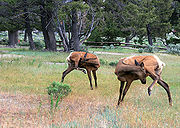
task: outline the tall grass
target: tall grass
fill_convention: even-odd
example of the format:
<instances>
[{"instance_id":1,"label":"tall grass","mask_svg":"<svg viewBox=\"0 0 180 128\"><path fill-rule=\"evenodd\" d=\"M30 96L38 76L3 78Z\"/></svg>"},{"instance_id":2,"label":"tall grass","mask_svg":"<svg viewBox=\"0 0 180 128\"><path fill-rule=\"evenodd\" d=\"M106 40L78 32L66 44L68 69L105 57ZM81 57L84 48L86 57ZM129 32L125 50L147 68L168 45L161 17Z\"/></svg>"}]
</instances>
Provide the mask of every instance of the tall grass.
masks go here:
<instances>
[{"instance_id":1,"label":"tall grass","mask_svg":"<svg viewBox=\"0 0 180 128\"><path fill-rule=\"evenodd\" d=\"M169 108L167 95L164 89L157 84L153 89L152 94L149 98L147 91L148 86L153 82L149 77L146 85L142 85L138 80L134 82L128 92L122 105L116 109L119 92L119 82L114 73L114 67L106 65L102 65L97 72L98 82L98 88L91 91L87 75L85 75L81 72L77 71L73 71L65 77L64 83L71 86L72 91L58 106L56 112L52 118L49 112L50 108L50 99L47 93L47 87L54 81L60 81L62 73L67 67L67 65L49 64L44 62L64 62L69 53L40 52L26 51L10 51L11 54L19 54L25 56L20 58L0 58L0 109L1 115L0 122L0 126L5 127L50 127L54 128L65 127L85 127L89 128L94 127L151 127L160 127L158 128L166 127L170 128L175 127L180 127L180 117L179 119L180 111L180 92L180 80L178 76L180 76L180 57L166 54L156 54L166 65L161 76L170 86L173 102L173 106ZM121 55L106 55L98 54L98 57L109 62L118 60L123 57L128 56L127 54ZM93 85L94 87L94 80Z\"/></svg>"}]
</instances>

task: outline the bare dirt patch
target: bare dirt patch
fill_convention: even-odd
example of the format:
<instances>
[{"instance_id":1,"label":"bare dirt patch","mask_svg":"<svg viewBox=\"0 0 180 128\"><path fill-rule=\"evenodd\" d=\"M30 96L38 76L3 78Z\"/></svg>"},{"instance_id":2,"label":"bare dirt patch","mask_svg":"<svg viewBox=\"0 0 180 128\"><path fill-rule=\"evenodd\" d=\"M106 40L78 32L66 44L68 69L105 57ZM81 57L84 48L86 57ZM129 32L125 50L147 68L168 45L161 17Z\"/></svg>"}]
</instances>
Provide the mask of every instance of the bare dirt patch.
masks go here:
<instances>
[{"instance_id":1,"label":"bare dirt patch","mask_svg":"<svg viewBox=\"0 0 180 128\"><path fill-rule=\"evenodd\" d=\"M49 127L53 124L57 126L65 126L62 124L67 124L67 123L80 120L83 120L88 121L83 123L87 123L90 120L85 120L85 118L89 119L93 119L93 116L97 114L97 113L101 111L104 105L105 101L98 100L93 97L80 97L68 96L70 97L64 99L59 105L58 109L52 113L51 114L50 107L50 101L48 96L46 95L35 95L19 93L11 93L1 92L0 97L0 126L5 127L37 127Z\"/></svg>"}]
</instances>

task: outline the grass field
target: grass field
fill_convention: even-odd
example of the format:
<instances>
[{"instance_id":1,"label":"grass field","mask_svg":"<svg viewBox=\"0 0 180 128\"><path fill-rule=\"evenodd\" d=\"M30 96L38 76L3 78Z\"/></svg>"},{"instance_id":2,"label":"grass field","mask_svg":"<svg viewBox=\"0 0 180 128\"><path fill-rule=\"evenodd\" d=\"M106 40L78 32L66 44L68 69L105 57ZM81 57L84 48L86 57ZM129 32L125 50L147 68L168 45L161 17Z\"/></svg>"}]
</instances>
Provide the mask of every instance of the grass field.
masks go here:
<instances>
[{"instance_id":1,"label":"grass field","mask_svg":"<svg viewBox=\"0 0 180 128\"><path fill-rule=\"evenodd\" d=\"M64 83L71 85L72 92L60 102L57 111L50 111L50 98L47 93L47 87L54 81L60 81L61 79L62 73L67 67L65 59L69 55L68 53L50 52L40 52L30 51L23 49L15 49L1 48L0 51L0 126L3 127L43 127L60 128L73 127L82 128L80 127L91 128L107 128L111 127L116 128L123 127L121 128L142 127L153 128L157 127L160 128L164 127L169 128L180 128L180 78L179 80L180 72L180 56L177 56L165 54L156 54L166 65L162 74L163 79L169 84L173 101L173 106L169 107L167 95L164 89L158 85L153 88L152 95L148 97L147 89L152 81L149 77L146 85L142 85L139 81L135 81L132 85L125 98L123 104L117 108L116 107L119 94L119 82L114 73L115 66L102 65L97 72L98 82L98 88L91 91L87 75L85 75L79 71L74 71L66 76ZM123 57L133 55L132 51L128 51L121 54L112 55L110 54L97 54L99 58L109 62L118 60ZM138 55L139 53L133 53ZM144 53L139 55L144 55Z\"/></svg>"}]
</instances>

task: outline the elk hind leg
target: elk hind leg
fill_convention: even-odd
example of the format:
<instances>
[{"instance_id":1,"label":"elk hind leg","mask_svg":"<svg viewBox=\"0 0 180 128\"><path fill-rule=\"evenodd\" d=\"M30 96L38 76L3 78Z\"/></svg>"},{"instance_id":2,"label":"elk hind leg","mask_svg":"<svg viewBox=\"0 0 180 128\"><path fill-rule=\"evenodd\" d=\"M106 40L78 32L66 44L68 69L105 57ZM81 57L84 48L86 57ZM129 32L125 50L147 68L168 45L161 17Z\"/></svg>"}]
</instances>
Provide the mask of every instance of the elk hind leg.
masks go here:
<instances>
[{"instance_id":1,"label":"elk hind leg","mask_svg":"<svg viewBox=\"0 0 180 128\"><path fill-rule=\"evenodd\" d=\"M95 86L97 89L97 81L96 70L94 70L92 71L95 82Z\"/></svg>"},{"instance_id":2,"label":"elk hind leg","mask_svg":"<svg viewBox=\"0 0 180 128\"><path fill-rule=\"evenodd\" d=\"M91 90L93 90L92 83L91 70L87 70L87 72L90 84Z\"/></svg>"},{"instance_id":3,"label":"elk hind leg","mask_svg":"<svg viewBox=\"0 0 180 128\"><path fill-rule=\"evenodd\" d=\"M168 84L161 79L159 79L158 82L158 84L162 86L166 91L168 95L169 103L170 106L172 106L172 100L169 87Z\"/></svg>"},{"instance_id":4,"label":"elk hind leg","mask_svg":"<svg viewBox=\"0 0 180 128\"><path fill-rule=\"evenodd\" d=\"M121 101L122 102L130 86L132 82L128 81L130 82L127 82L125 88L123 92L123 95Z\"/></svg>"},{"instance_id":5,"label":"elk hind leg","mask_svg":"<svg viewBox=\"0 0 180 128\"><path fill-rule=\"evenodd\" d=\"M121 80L121 84L119 92L120 91L118 102L118 106L119 106L121 99L122 92L124 87L124 83L126 82L122 81Z\"/></svg>"}]
</instances>

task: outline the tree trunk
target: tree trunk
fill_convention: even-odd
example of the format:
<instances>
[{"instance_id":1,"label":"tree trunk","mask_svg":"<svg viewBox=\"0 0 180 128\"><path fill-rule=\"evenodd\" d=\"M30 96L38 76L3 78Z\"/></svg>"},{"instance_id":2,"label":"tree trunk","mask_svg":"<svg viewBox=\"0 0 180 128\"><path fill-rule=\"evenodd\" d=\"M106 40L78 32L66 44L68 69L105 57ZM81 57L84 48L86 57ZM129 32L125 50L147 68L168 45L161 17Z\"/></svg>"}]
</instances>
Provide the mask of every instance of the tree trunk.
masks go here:
<instances>
[{"instance_id":1,"label":"tree trunk","mask_svg":"<svg viewBox=\"0 0 180 128\"><path fill-rule=\"evenodd\" d=\"M14 34L14 40L16 46L18 43L18 32L17 30Z\"/></svg>"},{"instance_id":2,"label":"tree trunk","mask_svg":"<svg viewBox=\"0 0 180 128\"><path fill-rule=\"evenodd\" d=\"M149 45L153 46L151 45L153 45L151 33L150 26L150 25L149 23L146 27L147 29L147 33Z\"/></svg>"},{"instance_id":3,"label":"tree trunk","mask_svg":"<svg viewBox=\"0 0 180 128\"><path fill-rule=\"evenodd\" d=\"M25 26L26 30L25 31L25 35L24 40L28 40L26 39L28 36L28 39L30 47L31 50L35 50L35 46L32 35L32 30L30 24L30 20L29 16L27 12L28 12L27 8L24 9L25 15L24 14L25 18ZM27 6L27 1L25 0L24 1L25 6Z\"/></svg>"},{"instance_id":4,"label":"tree trunk","mask_svg":"<svg viewBox=\"0 0 180 128\"><path fill-rule=\"evenodd\" d=\"M27 30L25 30L24 39L25 42L27 42Z\"/></svg>"},{"instance_id":5,"label":"tree trunk","mask_svg":"<svg viewBox=\"0 0 180 128\"><path fill-rule=\"evenodd\" d=\"M48 11L48 17L47 30L49 41L48 45L49 43L49 50L52 51L57 51L56 40L54 32L53 24L52 21L53 23L52 17L53 19L52 14L52 12Z\"/></svg>"},{"instance_id":6,"label":"tree trunk","mask_svg":"<svg viewBox=\"0 0 180 128\"><path fill-rule=\"evenodd\" d=\"M125 38L125 43L127 43L128 44L130 40L130 38L128 37Z\"/></svg>"},{"instance_id":7,"label":"tree trunk","mask_svg":"<svg viewBox=\"0 0 180 128\"><path fill-rule=\"evenodd\" d=\"M41 22L43 34L45 43L45 49L49 51L55 51L57 50L56 43L55 35L54 33L52 21L52 12L48 10L45 10L45 4L43 0L41 0L41 4L40 8L41 14Z\"/></svg>"},{"instance_id":8,"label":"tree trunk","mask_svg":"<svg viewBox=\"0 0 180 128\"><path fill-rule=\"evenodd\" d=\"M79 31L78 26L77 11L74 9L72 12L72 33L71 31L72 36L71 40L73 44L73 47L75 51L80 51L80 43L78 29Z\"/></svg>"},{"instance_id":9,"label":"tree trunk","mask_svg":"<svg viewBox=\"0 0 180 128\"><path fill-rule=\"evenodd\" d=\"M46 29L46 18L45 20L46 17L42 15L41 18L41 22L43 35L45 44L45 49L48 50L49 50L49 42L48 33ZM42 13L41 12L41 14L42 14Z\"/></svg>"},{"instance_id":10,"label":"tree trunk","mask_svg":"<svg viewBox=\"0 0 180 128\"><path fill-rule=\"evenodd\" d=\"M131 41L129 40L132 40L133 36L134 38L136 34L135 31L133 31L130 36L126 37L125 40L126 45L129 45L127 44Z\"/></svg>"},{"instance_id":11,"label":"tree trunk","mask_svg":"<svg viewBox=\"0 0 180 128\"><path fill-rule=\"evenodd\" d=\"M36 49L32 36L32 31L30 30L27 31L29 43L30 44L30 48L31 50L35 50Z\"/></svg>"},{"instance_id":12,"label":"tree trunk","mask_svg":"<svg viewBox=\"0 0 180 128\"><path fill-rule=\"evenodd\" d=\"M12 47L16 47L15 46L18 42L18 31L8 31L8 38L9 42L8 40L8 46Z\"/></svg>"},{"instance_id":13,"label":"tree trunk","mask_svg":"<svg viewBox=\"0 0 180 128\"><path fill-rule=\"evenodd\" d=\"M70 48L69 46L69 42L67 38L65 30L65 26L63 22L61 24L60 21L57 15L56 16L58 27L57 26L58 33L61 39L63 44L64 52L69 52Z\"/></svg>"}]
</instances>

